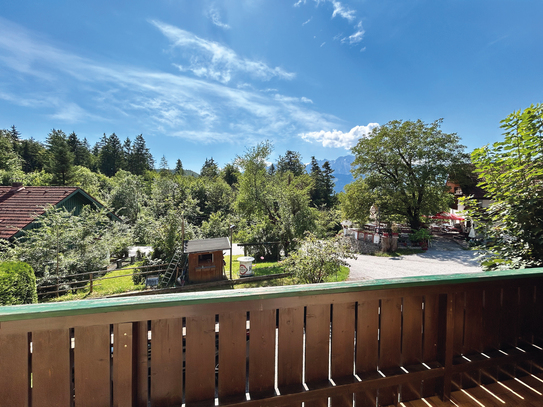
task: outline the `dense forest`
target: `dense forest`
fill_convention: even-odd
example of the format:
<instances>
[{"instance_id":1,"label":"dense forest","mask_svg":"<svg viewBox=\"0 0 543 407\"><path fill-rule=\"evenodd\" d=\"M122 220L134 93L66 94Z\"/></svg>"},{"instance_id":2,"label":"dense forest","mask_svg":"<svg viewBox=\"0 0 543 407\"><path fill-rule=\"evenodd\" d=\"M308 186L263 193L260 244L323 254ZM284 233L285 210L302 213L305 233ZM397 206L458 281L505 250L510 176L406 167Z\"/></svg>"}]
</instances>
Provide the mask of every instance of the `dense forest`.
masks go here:
<instances>
[{"instance_id":1,"label":"dense forest","mask_svg":"<svg viewBox=\"0 0 543 407\"><path fill-rule=\"evenodd\" d=\"M336 234L340 228L340 216L334 191L333 171L327 161L320 167L314 156L307 172L300 153L288 150L270 165L269 158L273 148L271 143L265 142L248 149L221 169L212 157L204 162L199 174L183 169L182 161L178 158L175 169L170 169L164 156L157 165L141 134L132 141L128 137L123 143L115 133L103 137L93 146L73 132L67 136L62 130L51 130L43 144L31 138L25 140L13 125L10 129L0 130L0 180L3 186L19 181L28 186L68 185L80 187L124 220L122 227L107 226L102 221L94 220L105 227L95 232L95 239L99 239L114 252L122 253L129 245L148 245L154 248L154 257L167 260L181 243L183 229L187 239L229 236L229 226L235 225L234 240L241 242L281 242L282 249L287 253L295 248L298 241L308 230L320 238ZM36 248L33 243L43 245L48 222L43 220L42 236L33 239L30 235L20 242L13 256L27 259L36 268L36 262L31 260ZM71 227L77 223L68 216L52 213L50 225L66 222L60 233L78 233ZM64 258L71 257L67 254L75 245L67 243ZM92 245L81 251L88 258ZM81 272L76 268L69 272ZM70 264L79 263L74 259Z\"/></svg>"}]
</instances>

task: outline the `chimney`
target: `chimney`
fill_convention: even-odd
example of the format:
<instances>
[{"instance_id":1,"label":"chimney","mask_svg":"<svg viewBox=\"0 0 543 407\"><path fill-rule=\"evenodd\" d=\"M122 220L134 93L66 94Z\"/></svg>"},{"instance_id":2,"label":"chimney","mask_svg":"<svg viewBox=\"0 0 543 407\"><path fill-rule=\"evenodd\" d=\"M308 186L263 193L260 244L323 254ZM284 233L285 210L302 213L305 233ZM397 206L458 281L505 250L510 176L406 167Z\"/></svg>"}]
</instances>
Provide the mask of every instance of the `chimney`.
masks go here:
<instances>
[{"instance_id":1,"label":"chimney","mask_svg":"<svg viewBox=\"0 0 543 407\"><path fill-rule=\"evenodd\" d=\"M13 182L11 187L10 192L18 192L24 189L23 183L21 182Z\"/></svg>"}]
</instances>

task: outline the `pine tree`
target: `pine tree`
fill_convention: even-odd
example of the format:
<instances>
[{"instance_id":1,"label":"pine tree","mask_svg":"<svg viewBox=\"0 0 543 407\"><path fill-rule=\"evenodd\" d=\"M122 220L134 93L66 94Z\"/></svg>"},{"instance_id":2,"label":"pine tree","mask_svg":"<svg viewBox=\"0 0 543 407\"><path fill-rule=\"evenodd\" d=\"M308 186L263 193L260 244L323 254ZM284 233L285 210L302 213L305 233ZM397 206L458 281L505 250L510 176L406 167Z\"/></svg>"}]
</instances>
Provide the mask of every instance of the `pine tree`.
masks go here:
<instances>
[{"instance_id":1,"label":"pine tree","mask_svg":"<svg viewBox=\"0 0 543 407\"><path fill-rule=\"evenodd\" d=\"M175 170L175 174L180 175L184 175L184 171L182 163L180 159L177 159Z\"/></svg>"},{"instance_id":2,"label":"pine tree","mask_svg":"<svg viewBox=\"0 0 543 407\"><path fill-rule=\"evenodd\" d=\"M280 156L277 163L277 173L285 173L290 171L294 176L302 175L305 171L305 167L302 162L300 153L291 150L287 150L284 156Z\"/></svg>"},{"instance_id":3,"label":"pine tree","mask_svg":"<svg viewBox=\"0 0 543 407\"><path fill-rule=\"evenodd\" d=\"M14 144L18 144L20 141L20 135L21 133L16 129L15 125L12 125L9 131L10 136L12 141Z\"/></svg>"},{"instance_id":4,"label":"pine tree","mask_svg":"<svg viewBox=\"0 0 543 407\"><path fill-rule=\"evenodd\" d=\"M214 160L213 158L207 159L206 157L206 160L200 172L201 177L215 178L219 175L219 171L218 166Z\"/></svg>"},{"instance_id":5,"label":"pine tree","mask_svg":"<svg viewBox=\"0 0 543 407\"><path fill-rule=\"evenodd\" d=\"M87 143L82 142L78 137L74 131L67 137L67 142L74 157L74 165L77 165L86 167L90 167L90 156L91 154Z\"/></svg>"},{"instance_id":6,"label":"pine tree","mask_svg":"<svg viewBox=\"0 0 543 407\"><path fill-rule=\"evenodd\" d=\"M322 166L323 182L323 195L324 203L327 207L331 207L335 205L337 201L337 197L334 190L335 184L334 178L336 178L331 174L335 171L330 167L330 163L327 161L325 161Z\"/></svg>"},{"instance_id":7,"label":"pine tree","mask_svg":"<svg viewBox=\"0 0 543 407\"><path fill-rule=\"evenodd\" d=\"M23 161L22 166L23 171L26 173L37 171L41 171L46 165L46 160L47 152L45 148L41 143L37 141L32 138L22 140L18 148L19 154Z\"/></svg>"},{"instance_id":8,"label":"pine tree","mask_svg":"<svg viewBox=\"0 0 543 407\"><path fill-rule=\"evenodd\" d=\"M48 160L47 171L53 174L53 183L57 185L68 185L71 180L73 168L74 154L72 153L65 134L63 131L53 129L49 134L46 141L48 156Z\"/></svg>"},{"instance_id":9,"label":"pine tree","mask_svg":"<svg viewBox=\"0 0 543 407\"><path fill-rule=\"evenodd\" d=\"M311 161L311 166L310 175L314 182L314 184L310 194L312 205L316 207L319 207L325 204L324 194L325 194L324 188L325 189L323 173L320 168L316 159L313 155Z\"/></svg>"},{"instance_id":10,"label":"pine tree","mask_svg":"<svg viewBox=\"0 0 543 407\"><path fill-rule=\"evenodd\" d=\"M108 137L105 136L102 138L103 146L100 151L99 160L99 167L101 172L105 175L110 177L115 175L120 170L125 168L123 148L119 139L115 133L113 133Z\"/></svg>"},{"instance_id":11,"label":"pine tree","mask_svg":"<svg viewBox=\"0 0 543 407\"><path fill-rule=\"evenodd\" d=\"M165 176L170 175L170 172L168 162L165 156L166 155L163 155L160 161L159 170L160 170L160 174L161 176Z\"/></svg>"},{"instance_id":12,"label":"pine tree","mask_svg":"<svg viewBox=\"0 0 543 407\"><path fill-rule=\"evenodd\" d=\"M130 172L136 175L143 175L145 172L153 169L155 163L152 155L146 145L144 137L141 134L137 136L132 144L130 152L127 159L127 167Z\"/></svg>"}]
</instances>

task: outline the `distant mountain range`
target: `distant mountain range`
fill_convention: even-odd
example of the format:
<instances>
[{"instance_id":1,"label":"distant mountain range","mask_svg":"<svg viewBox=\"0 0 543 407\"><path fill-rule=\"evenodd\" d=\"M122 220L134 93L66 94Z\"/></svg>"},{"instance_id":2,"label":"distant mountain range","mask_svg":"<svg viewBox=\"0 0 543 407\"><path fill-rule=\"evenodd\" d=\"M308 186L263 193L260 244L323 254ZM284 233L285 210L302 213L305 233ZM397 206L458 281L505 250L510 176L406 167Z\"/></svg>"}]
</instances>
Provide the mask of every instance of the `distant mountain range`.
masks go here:
<instances>
[{"instance_id":1,"label":"distant mountain range","mask_svg":"<svg viewBox=\"0 0 543 407\"><path fill-rule=\"evenodd\" d=\"M334 189L336 193L343 191L345 185L351 183L354 179L350 171L351 169L351 164L355 158L353 155L349 155L345 156L341 156L334 160L316 160L321 168L325 161L329 162L330 166L334 171L332 175L335 177L335 187ZM310 163L306 165L306 169L309 173L311 169L311 165Z\"/></svg>"}]
</instances>

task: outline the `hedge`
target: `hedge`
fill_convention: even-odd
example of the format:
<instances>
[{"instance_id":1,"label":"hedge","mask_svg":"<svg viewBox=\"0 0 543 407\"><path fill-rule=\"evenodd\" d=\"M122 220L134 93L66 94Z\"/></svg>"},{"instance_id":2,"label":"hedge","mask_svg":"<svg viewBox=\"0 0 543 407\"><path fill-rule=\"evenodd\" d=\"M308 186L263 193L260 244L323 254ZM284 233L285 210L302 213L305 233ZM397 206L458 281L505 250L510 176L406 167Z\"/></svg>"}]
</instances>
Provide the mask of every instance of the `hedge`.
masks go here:
<instances>
[{"instance_id":1,"label":"hedge","mask_svg":"<svg viewBox=\"0 0 543 407\"><path fill-rule=\"evenodd\" d=\"M35 303L37 302L37 295L35 274L32 268L29 264L22 262L16 262L12 261L0 263L0 305L9 305Z\"/></svg>"}]
</instances>

